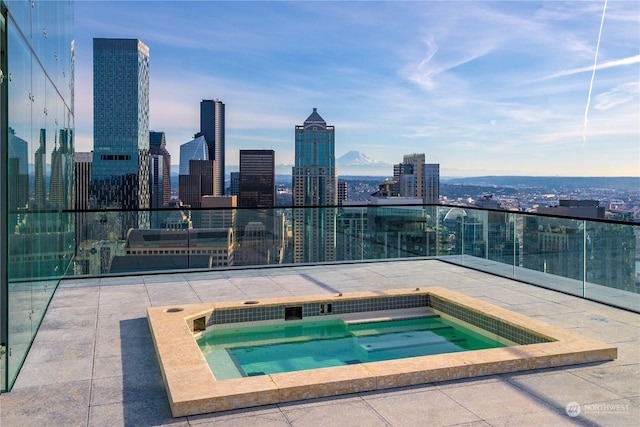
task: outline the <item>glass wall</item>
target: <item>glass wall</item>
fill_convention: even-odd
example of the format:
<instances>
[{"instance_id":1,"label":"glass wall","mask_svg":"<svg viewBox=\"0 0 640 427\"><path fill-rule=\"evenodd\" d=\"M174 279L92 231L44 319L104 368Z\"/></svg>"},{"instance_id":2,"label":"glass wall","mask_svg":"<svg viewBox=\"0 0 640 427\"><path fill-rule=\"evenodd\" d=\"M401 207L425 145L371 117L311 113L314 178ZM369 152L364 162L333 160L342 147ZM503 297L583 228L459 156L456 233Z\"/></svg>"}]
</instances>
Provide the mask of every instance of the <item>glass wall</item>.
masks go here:
<instances>
[{"instance_id":1,"label":"glass wall","mask_svg":"<svg viewBox=\"0 0 640 427\"><path fill-rule=\"evenodd\" d=\"M2 131L6 138L7 153L3 153L3 176L6 228L2 237L7 276L3 280L2 286L7 292L6 310L1 319L6 331L6 353L3 389L10 388L26 355L59 280L73 265L75 213L65 212L73 208L73 175L74 165L73 120L73 3L69 1L28 2L6 0L6 65L4 89L8 100L7 108L2 110L5 120Z\"/></svg>"},{"instance_id":2,"label":"glass wall","mask_svg":"<svg viewBox=\"0 0 640 427\"><path fill-rule=\"evenodd\" d=\"M0 246L3 250L0 254L0 391L6 389L6 371L8 328L8 312L7 261L4 251L7 232L7 184L7 166L4 161L8 156L7 133L7 73L6 37L7 21L7 14L4 2L0 1Z\"/></svg>"},{"instance_id":3,"label":"glass wall","mask_svg":"<svg viewBox=\"0 0 640 427\"><path fill-rule=\"evenodd\" d=\"M311 216L329 208L335 217L334 234L328 239L335 242L335 262L362 262L390 259L430 257L618 306L640 311L638 264L638 225L628 222L581 219L515 212L440 205L366 205L324 208L308 207L261 209L237 208L151 210L150 215L154 229L126 229L126 217L133 212L99 211L77 213L78 234L74 271L76 275L138 274L144 272L186 269L211 269L294 263L293 210L307 210ZM309 235L321 240L328 234L326 229Z\"/></svg>"}]
</instances>

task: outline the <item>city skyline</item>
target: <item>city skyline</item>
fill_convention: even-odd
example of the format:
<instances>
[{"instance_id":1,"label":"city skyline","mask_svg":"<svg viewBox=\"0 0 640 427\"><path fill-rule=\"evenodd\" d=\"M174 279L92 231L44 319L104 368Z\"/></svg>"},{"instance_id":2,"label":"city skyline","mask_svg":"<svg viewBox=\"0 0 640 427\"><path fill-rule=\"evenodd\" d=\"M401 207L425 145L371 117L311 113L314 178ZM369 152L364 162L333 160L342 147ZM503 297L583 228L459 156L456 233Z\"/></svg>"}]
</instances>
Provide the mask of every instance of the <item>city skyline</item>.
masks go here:
<instances>
[{"instance_id":1,"label":"city skyline","mask_svg":"<svg viewBox=\"0 0 640 427\"><path fill-rule=\"evenodd\" d=\"M199 123L198 105L204 99L222 99L226 105L226 164L237 166L239 149L275 149L277 164L293 164L292 137L300 116L314 106L325 113L337 127L336 158L353 149L390 164L388 151L428 152L428 163L440 163L443 175L472 175L480 170L500 174L579 176L638 176L640 169L639 125L640 7L637 2L609 1L603 20L604 2L492 2L465 2L465 7L445 2L124 2L76 2L75 67L76 151L91 151L91 41L93 37L140 38L150 47L150 129L167 133L167 149L176 159L179 145L190 140ZM148 17L142 26L137 18L143 14ZM166 22L171 22L172 34L166 33Z\"/></svg>"}]
</instances>

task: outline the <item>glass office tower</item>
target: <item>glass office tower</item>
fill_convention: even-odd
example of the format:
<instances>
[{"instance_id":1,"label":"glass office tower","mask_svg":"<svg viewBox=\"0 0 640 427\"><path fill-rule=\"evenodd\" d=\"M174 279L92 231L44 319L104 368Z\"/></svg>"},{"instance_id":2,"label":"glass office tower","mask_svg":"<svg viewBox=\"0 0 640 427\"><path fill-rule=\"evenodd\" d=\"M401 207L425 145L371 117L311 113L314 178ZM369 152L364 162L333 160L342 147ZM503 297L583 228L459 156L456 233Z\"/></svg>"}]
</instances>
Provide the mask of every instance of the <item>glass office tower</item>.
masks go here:
<instances>
[{"instance_id":1,"label":"glass office tower","mask_svg":"<svg viewBox=\"0 0 640 427\"><path fill-rule=\"evenodd\" d=\"M0 246L0 390L9 390L13 384L60 278L71 268L74 245L74 216L67 211L73 208L73 45L73 2L67 0L39 2L5 0L0 3ZM29 178L28 164L33 164L35 169Z\"/></svg>"},{"instance_id":2,"label":"glass office tower","mask_svg":"<svg viewBox=\"0 0 640 427\"><path fill-rule=\"evenodd\" d=\"M192 160L214 160L209 157L206 141L204 136L197 136L192 140L185 143L180 146L179 175L189 175L189 162Z\"/></svg>"},{"instance_id":3,"label":"glass office tower","mask_svg":"<svg viewBox=\"0 0 640 427\"><path fill-rule=\"evenodd\" d=\"M208 149L208 159L216 161L216 170L214 191L214 195L219 196L224 195L225 187L225 104L218 100L202 100L200 106L200 134L205 137Z\"/></svg>"},{"instance_id":4,"label":"glass office tower","mask_svg":"<svg viewBox=\"0 0 640 427\"><path fill-rule=\"evenodd\" d=\"M292 170L293 180L293 200L294 206L318 206L314 209L294 209L294 225L293 229L294 243L293 262L322 262L335 260L335 243L336 213L335 208L325 208L337 205L337 183L335 161L335 126L329 126L314 107L312 114L305 120L304 124L295 127L295 165Z\"/></svg>"},{"instance_id":5,"label":"glass office tower","mask_svg":"<svg viewBox=\"0 0 640 427\"><path fill-rule=\"evenodd\" d=\"M94 103L94 151L91 190L92 205L96 208L143 209L150 207L149 177L149 48L138 39L111 39L95 38L93 43ZM145 226L135 220L130 226L135 228Z\"/></svg>"},{"instance_id":6,"label":"glass office tower","mask_svg":"<svg viewBox=\"0 0 640 427\"><path fill-rule=\"evenodd\" d=\"M275 207L275 150L240 150L239 193L238 205L242 207Z\"/></svg>"},{"instance_id":7,"label":"glass office tower","mask_svg":"<svg viewBox=\"0 0 640 427\"><path fill-rule=\"evenodd\" d=\"M162 181L161 196L159 193L157 196L152 193L151 197L156 199L155 207L152 199L151 206L152 208L157 207L168 206L171 201L171 178L170 174L171 166L171 156L166 147L166 137L164 132L150 131L150 156L158 156L161 161L162 177L158 176L156 182Z\"/></svg>"}]
</instances>

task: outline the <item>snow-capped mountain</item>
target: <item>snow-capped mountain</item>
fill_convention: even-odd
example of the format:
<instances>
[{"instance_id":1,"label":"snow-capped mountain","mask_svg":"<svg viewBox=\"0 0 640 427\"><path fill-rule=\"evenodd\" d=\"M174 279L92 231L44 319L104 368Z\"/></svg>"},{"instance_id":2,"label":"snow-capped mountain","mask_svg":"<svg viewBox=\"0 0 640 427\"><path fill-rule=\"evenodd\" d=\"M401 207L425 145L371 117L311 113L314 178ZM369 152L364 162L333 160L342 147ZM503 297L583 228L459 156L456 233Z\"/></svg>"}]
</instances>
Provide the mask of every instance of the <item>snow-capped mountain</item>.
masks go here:
<instances>
[{"instance_id":1,"label":"snow-capped mountain","mask_svg":"<svg viewBox=\"0 0 640 427\"><path fill-rule=\"evenodd\" d=\"M349 151L340 157L336 159L336 164L339 166L362 165L370 165L378 163L373 159L365 154L358 151Z\"/></svg>"},{"instance_id":2,"label":"snow-capped mountain","mask_svg":"<svg viewBox=\"0 0 640 427\"><path fill-rule=\"evenodd\" d=\"M358 151L350 151L336 159L336 165L338 168L338 174L341 175L393 175L393 166L384 162L376 161L365 154Z\"/></svg>"}]
</instances>

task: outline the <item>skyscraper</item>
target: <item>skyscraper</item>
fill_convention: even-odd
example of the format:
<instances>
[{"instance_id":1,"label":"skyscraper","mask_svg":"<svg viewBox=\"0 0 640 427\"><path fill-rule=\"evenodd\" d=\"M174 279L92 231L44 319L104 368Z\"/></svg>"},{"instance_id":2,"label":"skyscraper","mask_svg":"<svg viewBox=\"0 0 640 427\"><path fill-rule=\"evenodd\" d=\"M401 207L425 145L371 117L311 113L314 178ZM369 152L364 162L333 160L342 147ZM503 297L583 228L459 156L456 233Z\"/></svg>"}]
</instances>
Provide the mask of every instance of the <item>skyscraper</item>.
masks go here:
<instances>
[{"instance_id":1,"label":"skyscraper","mask_svg":"<svg viewBox=\"0 0 640 427\"><path fill-rule=\"evenodd\" d=\"M423 180L422 193L423 203L428 204L439 204L439 164L425 164L423 167Z\"/></svg>"},{"instance_id":2,"label":"skyscraper","mask_svg":"<svg viewBox=\"0 0 640 427\"><path fill-rule=\"evenodd\" d=\"M28 153L28 143L23 139L15 135L15 130L9 126L8 131L8 158L9 156L7 182L10 183L12 191L9 191L9 209L23 208L27 205L29 197Z\"/></svg>"},{"instance_id":3,"label":"skyscraper","mask_svg":"<svg viewBox=\"0 0 640 427\"><path fill-rule=\"evenodd\" d=\"M90 205L89 200L89 188L91 176L93 153L87 152L77 152L74 154L75 160L75 192L74 207L76 210L83 211L89 209Z\"/></svg>"},{"instance_id":4,"label":"skyscraper","mask_svg":"<svg viewBox=\"0 0 640 427\"><path fill-rule=\"evenodd\" d=\"M149 158L150 188L150 207L153 209L161 208L164 204L163 200L165 181L165 167L164 160L161 155L150 154Z\"/></svg>"},{"instance_id":5,"label":"skyscraper","mask_svg":"<svg viewBox=\"0 0 640 427\"><path fill-rule=\"evenodd\" d=\"M329 206L337 205L337 189L335 159L335 126L328 126L315 107L313 111L303 124L295 126L295 164L292 171L293 181L293 202L294 206L318 207L310 209L294 209L293 215L294 221L293 225L294 247L293 262L318 262L335 260L335 229L336 209Z\"/></svg>"},{"instance_id":6,"label":"skyscraper","mask_svg":"<svg viewBox=\"0 0 640 427\"><path fill-rule=\"evenodd\" d=\"M34 203L36 208L44 209L46 206L46 184L45 177L46 175L45 171L46 167L46 129L40 129L39 136L39 146L34 155L35 179L35 201Z\"/></svg>"},{"instance_id":7,"label":"skyscraper","mask_svg":"<svg viewBox=\"0 0 640 427\"><path fill-rule=\"evenodd\" d=\"M215 196L224 195L225 185L225 104L218 100L202 100L200 106L200 134L205 137L208 149L209 159L216 161L216 175Z\"/></svg>"},{"instance_id":8,"label":"skyscraper","mask_svg":"<svg viewBox=\"0 0 640 427\"><path fill-rule=\"evenodd\" d=\"M239 196L238 205L242 207L265 207L267 208L275 206L275 150L240 150L240 171Z\"/></svg>"},{"instance_id":9,"label":"skyscraper","mask_svg":"<svg viewBox=\"0 0 640 427\"><path fill-rule=\"evenodd\" d=\"M342 205L344 201L346 201L348 197L348 191L347 182L343 180L338 180L337 186L338 190L338 197L337 201L338 205Z\"/></svg>"},{"instance_id":10,"label":"skyscraper","mask_svg":"<svg viewBox=\"0 0 640 427\"><path fill-rule=\"evenodd\" d=\"M394 165L394 182L392 190L392 195L403 197L421 198L424 204L438 204L439 200L439 164L425 164L425 153L412 153L404 156L403 162Z\"/></svg>"},{"instance_id":11,"label":"skyscraper","mask_svg":"<svg viewBox=\"0 0 640 427\"><path fill-rule=\"evenodd\" d=\"M194 139L181 145L180 148L179 175L189 175L189 165L191 160L214 160L209 157L206 141L204 136L200 135L201 136L195 136Z\"/></svg>"},{"instance_id":12,"label":"skyscraper","mask_svg":"<svg viewBox=\"0 0 640 427\"><path fill-rule=\"evenodd\" d=\"M59 136L56 141L56 145L51 155L51 170L49 200L49 206L53 208L62 209L68 209L72 207L73 203L72 197L73 191L74 162L73 151L69 149L72 142L72 132L68 129L61 129L57 135Z\"/></svg>"},{"instance_id":13,"label":"skyscraper","mask_svg":"<svg viewBox=\"0 0 640 427\"><path fill-rule=\"evenodd\" d=\"M229 195L233 195L238 196L240 191L239 189L240 187L240 173L238 172L231 172L230 174L230 178Z\"/></svg>"},{"instance_id":14,"label":"skyscraper","mask_svg":"<svg viewBox=\"0 0 640 427\"><path fill-rule=\"evenodd\" d=\"M162 194L157 196L161 197L161 202L157 199L158 206L168 206L171 200L171 177L170 173L171 165L171 156L166 147L166 138L164 132L160 132L150 131L149 147L151 156L159 156L162 160ZM152 201L151 206L153 207L154 203Z\"/></svg>"},{"instance_id":15,"label":"skyscraper","mask_svg":"<svg viewBox=\"0 0 640 427\"><path fill-rule=\"evenodd\" d=\"M185 175L179 175L179 198L184 204L194 208L201 208L201 196L209 195L213 195L214 187L214 179L215 169L214 162L210 160L189 160L189 174Z\"/></svg>"},{"instance_id":16,"label":"skyscraper","mask_svg":"<svg viewBox=\"0 0 640 427\"><path fill-rule=\"evenodd\" d=\"M137 209L150 208L149 193L149 48L138 39L111 39L95 38L93 43L94 103L94 154L93 158L91 192L96 207L110 208ZM136 227L137 223L128 225Z\"/></svg>"},{"instance_id":17,"label":"skyscraper","mask_svg":"<svg viewBox=\"0 0 640 427\"><path fill-rule=\"evenodd\" d=\"M74 209L81 212L76 213L76 222L75 226L76 234L76 246L82 242L91 238L92 235L88 226L90 214L81 211L87 211L90 207L89 196L89 192L91 177L91 172L93 153L89 152L74 152L75 161L74 163L75 177L74 186L75 184L74 199ZM87 260L80 271L88 272L88 262Z\"/></svg>"},{"instance_id":18,"label":"skyscraper","mask_svg":"<svg viewBox=\"0 0 640 427\"><path fill-rule=\"evenodd\" d=\"M415 195L407 195L410 197L421 197L423 190L423 166L425 163L425 153L411 153L413 154L404 155L403 163L408 164L412 166L412 172L414 177L415 189Z\"/></svg>"},{"instance_id":19,"label":"skyscraper","mask_svg":"<svg viewBox=\"0 0 640 427\"><path fill-rule=\"evenodd\" d=\"M64 198L63 185L63 164L62 147L58 147L56 143L51 154L51 173L49 191L49 205L54 208L64 208L63 204L65 200Z\"/></svg>"}]
</instances>

